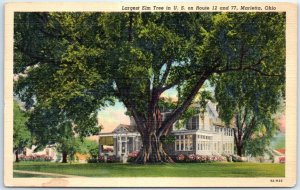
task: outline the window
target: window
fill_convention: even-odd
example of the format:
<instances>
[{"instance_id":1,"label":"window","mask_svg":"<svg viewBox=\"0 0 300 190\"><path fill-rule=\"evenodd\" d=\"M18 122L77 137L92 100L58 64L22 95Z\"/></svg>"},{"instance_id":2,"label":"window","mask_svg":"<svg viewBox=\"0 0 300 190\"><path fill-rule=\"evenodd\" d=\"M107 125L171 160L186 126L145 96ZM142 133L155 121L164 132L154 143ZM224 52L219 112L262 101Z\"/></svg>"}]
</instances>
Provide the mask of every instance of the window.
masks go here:
<instances>
[{"instance_id":1,"label":"window","mask_svg":"<svg viewBox=\"0 0 300 190\"><path fill-rule=\"evenodd\" d=\"M180 141L176 140L175 144L176 142L176 146L175 150L179 150L180 148Z\"/></svg>"},{"instance_id":2,"label":"window","mask_svg":"<svg viewBox=\"0 0 300 190\"><path fill-rule=\"evenodd\" d=\"M178 151L189 151L193 150L193 135L180 135L176 136L175 146L175 150Z\"/></svg>"},{"instance_id":3,"label":"window","mask_svg":"<svg viewBox=\"0 0 300 190\"><path fill-rule=\"evenodd\" d=\"M199 117L198 116L194 116L192 119L192 129L197 129L199 124Z\"/></svg>"},{"instance_id":4,"label":"window","mask_svg":"<svg viewBox=\"0 0 300 190\"><path fill-rule=\"evenodd\" d=\"M199 116L197 115L195 116L194 116L190 119L188 121L186 127L187 129L192 130L198 129L199 123Z\"/></svg>"},{"instance_id":5,"label":"window","mask_svg":"<svg viewBox=\"0 0 300 190\"><path fill-rule=\"evenodd\" d=\"M215 132L219 133L217 132L219 132L219 127L215 126Z\"/></svg>"}]
</instances>

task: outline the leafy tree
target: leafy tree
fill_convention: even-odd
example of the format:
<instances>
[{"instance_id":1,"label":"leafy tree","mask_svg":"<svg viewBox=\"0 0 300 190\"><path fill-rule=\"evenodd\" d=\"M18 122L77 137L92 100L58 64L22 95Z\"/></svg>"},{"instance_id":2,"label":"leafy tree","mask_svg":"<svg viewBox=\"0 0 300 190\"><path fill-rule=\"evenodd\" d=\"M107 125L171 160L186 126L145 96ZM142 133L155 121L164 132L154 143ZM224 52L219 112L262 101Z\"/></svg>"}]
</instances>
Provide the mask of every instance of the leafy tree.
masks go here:
<instances>
[{"instance_id":1,"label":"leafy tree","mask_svg":"<svg viewBox=\"0 0 300 190\"><path fill-rule=\"evenodd\" d=\"M34 104L34 100L40 104L47 106L57 105L68 118L78 118L81 112L92 113L97 111L114 97L123 102L127 109L134 118L143 142L143 146L137 159L137 163L158 162L173 162L163 149L161 139L190 106L200 89L207 80L229 72L254 71L259 75L284 75L284 67L285 59L282 53L285 49L284 43L285 13L279 13L18 13L16 17L15 34L15 73L27 72L26 76L20 78L15 87L16 92L27 105ZM175 108L166 120L162 121L161 112L159 101L163 92L172 88L177 88L179 97Z\"/></svg>"},{"instance_id":2,"label":"leafy tree","mask_svg":"<svg viewBox=\"0 0 300 190\"><path fill-rule=\"evenodd\" d=\"M18 158L19 152L19 151L23 150L26 146L30 146L31 144L31 134L26 125L27 124L25 124L28 119L25 112L22 110L16 101L14 101L13 109L14 113L14 117L13 134L13 148L16 158L16 162L19 162L19 156Z\"/></svg>"},{"instance_id":3,"label":"leafy tree","mask_svg":"<svg viewBox=\"0 0 300 190\"><path fill-rule=\"evenodd\" d=\"M216 86L215 94L218 101L218 107L221 119L229 125L234 125L234 137L237 153L240 157L246 153L254 156L261 155L265 152L275 134L279 131L279 127L276 121L276 114L280 113L285 89L284 88L285 79L281 77L260 76L253 72L243 72L239 73L233 73L219 77Z\"/></svg>"},{"instance_id":4,"label":"leafy tree","mask_svg":"<svg viewBox=\"0 0 300 190\"><path fill-rule=\"evenodd\" d=\"M83 118L83 120L73 120L69 119L62 114L60 109L52 107L49 109L42 107L35 107L35 109L30 112L30 117L27 123L27 125L30 130L36 137L36 143L39 149L50 144L56 144L58 149L57 150L62 153L62 162L67 164L67 156L69 155L71 159L78 150L78 138L83 138L83 137L99 133L100 128L97 121L97 114L91 114Z\"/></svg>"},{"instance_id":5,"label":"leafy tree","mask_svg":"<svg viewBox=\"0 0 300 190\"><path fill-rule=\"evenodd\" d=\"M85 138L82 142L81 139L78 147L78 152L82 154L89 154L90 158L93 159L97 159L99 154L99 147L98 143L92 140L86 139Z\"/></svg>"},{"instance_id":6,"label":"leafy tree","mask_svg":"<svg viewBox=\"0 0 300 190\"><path fill-rule=\"evenodd\" d=\"M82 137L98 133L99 129L97 121L97 112L100 107L112 101L107 92L108 87L104 84L104 80L101 76L105 75L105 70L101 73L101 66L94 65L95 68L87 67L91 61L97 61L97 54L96 50L83 49L72 39L77 37L69 35L75 29L71 29L72 25L68 24L69 20L81 17L75 14L72 19L68 14L63 15L55 14L51 15L47 13L17 13L15 16L15 42L14 73L18 76L14 84L14 93L25 103L25 107L30 110L30 118L28 124L29 129L37 136L36 143L41 148L48 144L59 144L59 149L63 155L63 162L67 162L67 154L71 156L74 152L75 134ZM65 24L61 25L56 21L60 19L65 19ZM84 57L94 55L93 60L88 61ZM80 49L81 52L71 49L75 47ZM88 36L89 31L82 31ZM78 59L72 56L83 57ZM82 15L83 20L87 15ZM105 98L102 94L108 95ZM86 37L84 41L89 41ZM78 28L81 26L73 26Z\"/></svg>"}]
</instances>

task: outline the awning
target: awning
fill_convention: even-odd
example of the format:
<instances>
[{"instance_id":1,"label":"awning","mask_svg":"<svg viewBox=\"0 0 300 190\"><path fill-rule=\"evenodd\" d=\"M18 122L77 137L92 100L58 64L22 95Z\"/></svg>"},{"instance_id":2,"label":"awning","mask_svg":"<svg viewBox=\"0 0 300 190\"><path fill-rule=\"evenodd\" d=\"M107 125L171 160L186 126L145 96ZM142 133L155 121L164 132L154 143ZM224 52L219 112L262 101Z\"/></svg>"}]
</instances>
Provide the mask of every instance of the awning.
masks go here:
<instances>
[{"instance_id":1,"label":"awning","mask_svg":"<svg viewBox=\"0 0 300 190\"><path fill-rule=\"evenodd\" d=\"M114 142L113 144L113 137L111 136L103 136L105 137L100 137L99 140L99 144L104 145L106 145L113 146Z\"/></svg>"}]
</instances>

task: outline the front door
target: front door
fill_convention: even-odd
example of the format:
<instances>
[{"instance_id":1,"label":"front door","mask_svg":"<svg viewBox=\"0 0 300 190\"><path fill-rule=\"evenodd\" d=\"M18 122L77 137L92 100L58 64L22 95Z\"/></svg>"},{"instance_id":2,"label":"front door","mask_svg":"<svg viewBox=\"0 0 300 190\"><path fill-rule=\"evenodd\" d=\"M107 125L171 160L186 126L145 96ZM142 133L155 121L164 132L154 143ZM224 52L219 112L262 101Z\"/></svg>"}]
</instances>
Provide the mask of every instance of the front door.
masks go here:
<instances>
[{"instance_id":1,"label":"front door","mask_svg":"<svg viewBox=\"0 0 300 190\"><path fill-rule=\"evenodd\" d=\"M126 154L126 142L122 142L122 147L121 148L122 154Z\"/></svg>"}]
</instances>

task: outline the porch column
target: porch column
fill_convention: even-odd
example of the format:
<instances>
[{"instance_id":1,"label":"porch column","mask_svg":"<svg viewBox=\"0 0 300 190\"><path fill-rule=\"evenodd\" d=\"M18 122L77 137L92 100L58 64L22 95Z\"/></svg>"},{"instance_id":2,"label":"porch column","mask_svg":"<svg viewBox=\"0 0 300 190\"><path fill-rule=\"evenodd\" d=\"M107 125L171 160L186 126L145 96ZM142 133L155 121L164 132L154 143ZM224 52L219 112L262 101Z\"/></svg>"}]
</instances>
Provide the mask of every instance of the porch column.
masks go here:
<instances>
[{"instance_id":1,"label":"porch column","mask_svg":"<svg viewBox=\"0 0 300 190\"><path fill-rule=\"evenodd\" d=\"M128 146L128 142L127 139L128 141L127 135L126 133L125 138L125 153L127 156L128 152L128 147L127 144Z\"/></svg>"},{"instance_id":2,"label":"porch column","mask_svg":"<svg viewBox=\"0 0 300 190\"><path fill-rule=\"evenodd\" d=\"M121 143L122 139L122 136L120 135L118 135L118 145L119 143L118 152L119 157L120 156L122 152L122 141Z\"/></svg>"},{"instance_id":3,"label":"porch column","mask_svg":"<svg viewBox=\"0 0 300 190\"><path fill-rule=\"evenodd\" d=\"M113 146L114 146L113 150L113 154L116 155L117 155L117 137L115 136L113 136Z\"/></svg>"},{"instance_id":4,"label":"porch column","mask_svg":"<svg viewBox=\"0 0 300 190\"><path fill-rule=\"evenodd\" d=\"M132 151L135 151L135 137L134 136L130 138L132 138Z\"/></svg>"}]
</instances>

